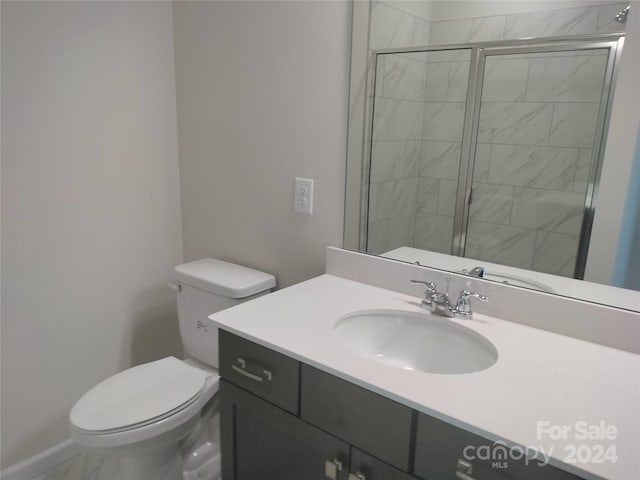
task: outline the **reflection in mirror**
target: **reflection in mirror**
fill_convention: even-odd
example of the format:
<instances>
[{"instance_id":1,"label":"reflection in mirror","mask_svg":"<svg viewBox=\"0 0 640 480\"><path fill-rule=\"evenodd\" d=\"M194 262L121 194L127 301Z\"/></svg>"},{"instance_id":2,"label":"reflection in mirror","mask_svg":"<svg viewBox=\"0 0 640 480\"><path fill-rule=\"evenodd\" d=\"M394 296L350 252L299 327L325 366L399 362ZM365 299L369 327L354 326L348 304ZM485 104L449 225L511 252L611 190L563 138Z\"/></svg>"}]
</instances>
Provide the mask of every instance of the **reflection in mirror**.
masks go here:
<instances>
[{"instance_id":1,"label":"reflection in mirror","mask_svg":"<svg viewBox=\"0 0 640 480\"><path fill-rule=\"evenodd\" d=\"M556 8L561 2L525 2L540 5L537 11L513 12L513 2L476 2L469 13L459 9L461 2L375 2L363 16L354 8L354 57L358 43L358 21L370 19L364 72L357 76L357 58L352 63L352 114L357 105L357 88L366 92L361 125L350 120L350 143L345 222L345 247L519 286L640 310L639 293L590 283L599 282L640 289L627 274L621 282L607 281L589 273L590 258L599 255L598 246L589 246L599 200L615 193L599 187L610 115L625 26L614 18L627 4L583 2L586 6L575 8ZM631 247L627 260L638 254ZM620 241L613 237L608 248ZM629 202L637 192L630 190Z\"/></svg>"}]
</instances>

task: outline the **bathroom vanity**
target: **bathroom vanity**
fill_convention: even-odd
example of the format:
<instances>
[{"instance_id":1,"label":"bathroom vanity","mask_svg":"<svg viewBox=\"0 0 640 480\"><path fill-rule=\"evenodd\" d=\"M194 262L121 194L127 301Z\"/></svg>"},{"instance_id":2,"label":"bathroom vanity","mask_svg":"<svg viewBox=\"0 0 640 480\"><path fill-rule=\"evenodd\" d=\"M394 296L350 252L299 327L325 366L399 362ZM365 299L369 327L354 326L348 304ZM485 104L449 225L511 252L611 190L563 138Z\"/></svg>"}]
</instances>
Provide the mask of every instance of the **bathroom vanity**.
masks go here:
<instances>
[{"instance_id":1,"label":"bathroom vanity","mask_svg":"<svg viewBox=\"0 0 640 480\"><path fill-rule=\"evenodd\" d=\"M233 479L292 479L407 480L419 478L434 479L526 479L565 480L581 478L534 460L500 458L467 460L462 453L466 447L470 452L484 445L493 447L492 441L415 410L318 369L223 331L220 340L223 379L221 390L223 477ZM238 366L238 358L252 362ZM264 372L271 372L271 380L267 379Z\"/></svg>"},{"instance_id":2,"label":"bathroom vanity","mask_svg":"<svg viewBox=\"0 0 640 480\"><path fill-rule=\"evenodd\" d=\"M463 374L439 374L404 368L368 358L337 334L335 326L348 314L373 309L403 311L429 319L430 314L420 308L420 298L331 275L324 275L210 317L220 330L221 416L224 480L275 479L404 480L415 479L624 479L637 478L638 414L638 383L619 380L637 378L640 368L639 355L476 313L471 320L445 319L486 339L497 349L497 362L482 370ZM600 441L580 440L576 432L580 421L590 427L615 428L615 436ZM611 455L599 462L593 457L597 445L612 447ZM572 448L589 449L589 462L571 458ZM565 436L552 435L554 427L565 428Z\"/></svg>"}]
</instances>

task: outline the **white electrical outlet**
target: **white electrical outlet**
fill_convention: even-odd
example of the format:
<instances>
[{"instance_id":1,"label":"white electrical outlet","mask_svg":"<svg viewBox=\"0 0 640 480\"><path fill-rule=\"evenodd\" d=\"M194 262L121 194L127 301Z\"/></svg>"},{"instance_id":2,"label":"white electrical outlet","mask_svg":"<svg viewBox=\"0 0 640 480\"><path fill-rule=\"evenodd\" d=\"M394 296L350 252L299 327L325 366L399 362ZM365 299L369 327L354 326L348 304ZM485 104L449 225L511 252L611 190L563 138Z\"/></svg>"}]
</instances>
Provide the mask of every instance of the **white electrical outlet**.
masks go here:
<instances>
[{"instance_id":1,"label":"white electrical outlet","mask_svg":"<svg viewBox=\"0 0 640 480\"><path fill-rule=\"evenodd\" d=\"M294 212L303 213L311 216L313 212L313 179L297 178L296 177L294 187Z\"/></svg>"}]
</instances>

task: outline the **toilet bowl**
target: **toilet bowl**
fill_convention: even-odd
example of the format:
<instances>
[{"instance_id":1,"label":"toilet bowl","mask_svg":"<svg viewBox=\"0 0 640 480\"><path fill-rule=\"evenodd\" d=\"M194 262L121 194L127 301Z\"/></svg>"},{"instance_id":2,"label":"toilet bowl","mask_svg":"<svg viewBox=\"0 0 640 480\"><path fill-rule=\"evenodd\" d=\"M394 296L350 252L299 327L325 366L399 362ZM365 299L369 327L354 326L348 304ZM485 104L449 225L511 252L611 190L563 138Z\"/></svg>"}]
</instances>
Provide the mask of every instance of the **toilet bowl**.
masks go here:
<instances>
[{"instance_id":1,"label":"toilet bowl","mask_svg":"<svg viewBox=\"0 0 640 480\"><path fill-rule=\"evenodd\" d=\"M115 456L118 460L119 480L218 480L220 476L220 461L218 405L217 393L219 388L217 330L208 321L207 316L220 310L265 294L275 287L275 279L272 275L214 259L204 259L176 267L172 287L177 293L180 330L187 358L183 360L168 357L123 371L99 383L78 400L69 414L71 438L87 450L104 456Z\"/></svg>"}]
</instances>

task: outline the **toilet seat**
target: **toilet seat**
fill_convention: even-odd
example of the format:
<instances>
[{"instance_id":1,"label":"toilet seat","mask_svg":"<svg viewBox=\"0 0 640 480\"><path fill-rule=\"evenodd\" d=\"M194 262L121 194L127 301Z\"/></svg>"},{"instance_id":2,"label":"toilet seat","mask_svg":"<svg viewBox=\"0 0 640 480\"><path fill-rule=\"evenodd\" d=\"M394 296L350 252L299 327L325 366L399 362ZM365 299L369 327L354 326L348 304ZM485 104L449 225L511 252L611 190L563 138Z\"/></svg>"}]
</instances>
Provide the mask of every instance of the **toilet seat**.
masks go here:
<instances>
[{"instance_id":1,"label":"toilet seat","mask_svg":"<svg viewBox=\"0 0 640 480\"><path fill-rule=\"evenodd\" d=\"M73 438L79 443L88 447L122 446L156 436L181 426L196 418L203 405L214 396L218 389L219 377L216 371L207 371L172 357L167 357L160 360L128 369L105 380L86 393L73 407L70 414L71 432Z\"/></svg>"}]
</instances>

